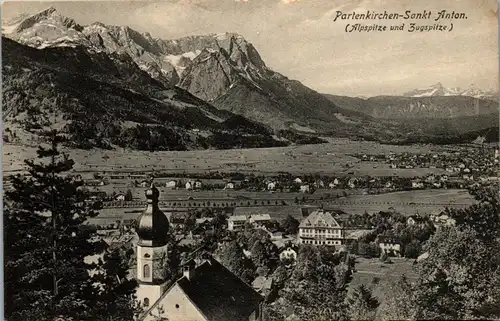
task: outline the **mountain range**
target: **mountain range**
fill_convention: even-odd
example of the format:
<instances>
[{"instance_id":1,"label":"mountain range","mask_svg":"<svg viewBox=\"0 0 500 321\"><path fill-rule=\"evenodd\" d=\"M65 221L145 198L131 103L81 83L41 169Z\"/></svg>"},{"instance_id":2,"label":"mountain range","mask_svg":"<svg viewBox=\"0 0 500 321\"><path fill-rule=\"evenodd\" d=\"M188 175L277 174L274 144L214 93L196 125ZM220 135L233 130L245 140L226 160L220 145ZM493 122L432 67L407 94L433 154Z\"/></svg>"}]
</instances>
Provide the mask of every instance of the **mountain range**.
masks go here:
<instances>
[{"instance_id":1,"label":"mountain range","mask_svg":"<svg viewBox=\"0 0 500 321\"><path fill-rule=\"evenodd\" d=\"M415 90L404 93L403 96L408 97L424 97L447 96L464 96L477 98L498 101L498 92L488 91L484 91L480 89L473 86L467 89L457 88L450 88L444 87L441 83L437 83L426 88L415 89Z\"/></svg>"},{"instance_id":2,"label":"mountain range","mask_svg":"<svg viewBox=\"0 0 500 321\"><path fill-rule=\"evenodd\" d=\"M414 134L415 130L401 123L401 119L472 117L481 119L474 131L490 127L480 117L497 113L499 108L492 101L465 96L395 97L374 97L366 99L321 94L268 68L255 47L240 35L231 33L190 36L173 40L154 38L148 33L141 33L126 26L110 26L99 22L82 26L72 19L59 14L53 7L30 15L26 14L2 24L3 41L4 71L3 99L7 102L8 115L5 121L27 117L36 118L47 112L63 111L63 119L58 119L70 136L79 136L78 141L83 142L88 135L92 146L103 136L112 145L125 144L112 137L143 137L132 145L144 149L148 135L161 141L162 148L170 148L174 141L183 148L218 147L223 135L231 134L235 143L224 147L263 147L288 143L274 134L287 132L286 137L299 137L303 142L303 135L322 135L383 140L399 140ZM464 134L458 125L449 135ZM241 140L243 136L255 143L249 145ZM430 139L435 135L431 132L421 134ZM90 125L85 116L96 120ZM21 83L27 88L26 93L22 92Z\"/></svg>"},{"instance_id":3,"label":"mountain range","mask_svg":"<svg viewBox=\"0 0 500 321\"><path fill-rule=\"evenodd\" d=\"M429 118L432 119L449 119L458 117L475 116L479 116L490 117L498 112L498 102L488 99L481 99L463 95L455 96L426 96L418 97L396 96L378 96L366 98L362 98L330 95L324 95L331 101L340 107L346 109L367 114L372 117L380 119L392 119L396 120Z\"/></svg>"}]
</instances>

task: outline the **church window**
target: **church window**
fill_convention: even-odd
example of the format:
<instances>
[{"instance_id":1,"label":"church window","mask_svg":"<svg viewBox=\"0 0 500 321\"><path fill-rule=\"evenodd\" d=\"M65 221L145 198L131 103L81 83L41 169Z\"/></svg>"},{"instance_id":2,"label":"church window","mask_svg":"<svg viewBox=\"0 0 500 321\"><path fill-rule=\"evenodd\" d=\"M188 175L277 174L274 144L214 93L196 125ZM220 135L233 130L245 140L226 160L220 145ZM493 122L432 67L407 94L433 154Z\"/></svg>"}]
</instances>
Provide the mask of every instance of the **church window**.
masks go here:
<instances>
[{"instance_id":1,"label":"church window","mask_svg":"<svg viewBox=\"0 0 500 321\"><path fill-rule=\"evenodd\" d=\"M144 298L144 307L149 307L149 298Z\"/></svg>"},{"instance_id":2,"label":"church window","mask_svg":"<svg viewBox=\"0 0 500 321\"><path fill-rule=\"evenodd\" d=\"M143 271L144 278L149 278L150 276L150 267L147 263L145 266L144 264Z\"/></svg>"},{"instance_id":3,"label":"church window","mask_svg":"<svg viewBox=\"0 0 500 321\"><path fill-rule=\"evenodd\" d=\"M180 307L179 304L177 304L174 306L178 309Z\"/></svg>"},{"instance_id":4,"label":"church window","mask_svg":"<svg viewBox=\"0 0 500 321\"><path fill-rule=\"evenodd\" d=\"M147 252L144 256L146 258L150 258L150 256Z\"/></svg>"}]
</instances>

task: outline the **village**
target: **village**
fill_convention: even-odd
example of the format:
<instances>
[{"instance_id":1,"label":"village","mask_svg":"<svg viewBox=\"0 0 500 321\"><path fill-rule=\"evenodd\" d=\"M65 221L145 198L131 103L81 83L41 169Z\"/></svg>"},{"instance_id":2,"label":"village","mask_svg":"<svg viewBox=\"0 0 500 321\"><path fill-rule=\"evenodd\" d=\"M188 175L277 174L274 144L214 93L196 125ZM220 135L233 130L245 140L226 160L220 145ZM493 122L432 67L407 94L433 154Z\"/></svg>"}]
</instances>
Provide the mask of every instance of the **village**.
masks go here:
<instances>
[{"instance_id":1,"label":"village","mask_svg":"<svg viewBox=\"0 0 500 321\"><path fill-rule=\"evenodd\" d=\"M206 209L189 212L185 215L176 215L170 211L164 214L168 220L163 223L158 218L155 222L163 227L155 232L158 237L173 236L184 254L186 267L178 283L195 275L197 266L203 266L207 261L197 259L200 263L187 263L201 251L208 258L210 267L217 266L217 261L210 261L212 257L220 261L219 255L227 248L233 246L241 249L245 260L253 262L255 271L249 272L245 280L262 298L266 305L277 304L278 292L283 288L283 280L278 280L275 271L278 266L291 270L294 266L301 246L326 247L332 252L356 256L361 259L379 262L382 266L394 263L410 267L426 257L422 245L436 230L444 226L453 226L456 222L444 211L429 215L415 215L407 216L394 212L382 212L372 215L350 215L344 212L320 207L315 209L303 211L303 217L300 221L290 215L281 221L274 220L269 214L237 215L227 216L223 209ZM105 229L95 229L95 238L107 242L111 247L132 250L141 251L141 237L146 234L141 231L142 218L149 213L147 209L137 219L126 222L119 222ZM144 308L150 313L162 303L168 304L182 300L182 295L170 289L161 297L156 297L153 291L140 283L137 298L144 303ZM148 265L138 251L130 263L130 277L141 278L155 272L143 270ZM155 191L155 195L160 195L153 183L146 191L147 197ZM156 198L153 209L160 212ZM143 320L150 320L145 313ZM259 310L257 302L254 309ZM148 201L148 209L152 201Z\"/></svg>"},{"instance_id":2,"label":"village","mask_svg":"<svg viewBox=\"0 0 500 321\"><path fill-rule=\"evenodd\" d=\"M389 176L356 175L355 171L349 170L349 164L346 164L346 171L337 176L313 174L309 175L294 175L284 172L277 175L266 175L223 172L211 172L204 174L168 173L164 175L160 172L148 173L94 173L90 176L80 177L85 183L91 199L107 202L107 206L114 206L118 202L140 200L142 189L148 186L152 177L159 188L163 191L177 191L169 194L181 199L195 195L201 199L225 199L228 192L234 191L264 193L264 192L275 193L284 197L271 197L280 201L274 205L286 205L291 193L307 194L314 195L325 194L317 198L333 198L357 193L378 194L401 191L432 189L462 189L488 183L498 179L499 152L490 148L485 150L477 149L465 149L451 153L446 152L442 153L414 154L409 153L381 155L354 154L361 162L372 162L375 169L382 163L389 164L390 168L397 169L427 168L437 170L422 176L400 176L396 174ZM491 156L484 158L484 153ZM136 188L139 192L133 193Z\"/></svg>"},{"instance_id":3,"label":"village","mask_svg":"<svg viewBox=\"0 0 500 321\"><path fill-rule=\"evenodd\" d=\"M357 177L353 175L326 176L322 175L293 175L285 173L272 176L236 173L210 173L203 175L170 174L167 178L157 172L153 175L144 173L124 174L95 174L85 182L84 190L100 215L90 219L87 226L94 234L95 239L105 241L111 248L119 248L135 253L129 262L129 278L140 278L155 272L147 270L138 253L141 247L141 218L151 203L143 198L154 192L157 198L154 207L167 218L164 227L156 232L161 238L170 236L183 254L184 273L176 284L182 288L182 280L192 278L197 268L216 268L219 261L226 263L224 255L236 255L240 250L248 270L239 277L264 299L255 303L256 316L263 303L269 309L281 305L279 294L284 285L280 269L292 271L302 247L309 246L327 249L333 253L356 257L359 266L354 275L353 284L389 277L390 272L412 274L412 267L428 256L423 244L440 228L457 224L452 214L454 208L464 208L457 201L447 204L436 204L428 210L422 205L432 200L421 200L410 209L386 206L373 207L372 211L356 212L335 203L349 196L384 195L442 190L455 191L466 191L493 184L492 174L500 156L495 152L491 158L476 163L473 156L467 157L435 155L413 156L407 154L386 156L382 159L394 166L434 166L446 169L446 174L430 174L423 177ZM183 296L172 290L167 290L162 297L155 297L151 289L142 289L139 285L138 297L150 315L163 313L159 307L166 299L181 301ZM119 181L127 189L104 192L99 190ZM356 155L363 161L380 161L383 157L371 155ZM269 210L273 208L283 209L279 212ZM142 320L149 320L146 312ZM224 251L237 251L230 254Z\"/></svg>"}]
</instances>

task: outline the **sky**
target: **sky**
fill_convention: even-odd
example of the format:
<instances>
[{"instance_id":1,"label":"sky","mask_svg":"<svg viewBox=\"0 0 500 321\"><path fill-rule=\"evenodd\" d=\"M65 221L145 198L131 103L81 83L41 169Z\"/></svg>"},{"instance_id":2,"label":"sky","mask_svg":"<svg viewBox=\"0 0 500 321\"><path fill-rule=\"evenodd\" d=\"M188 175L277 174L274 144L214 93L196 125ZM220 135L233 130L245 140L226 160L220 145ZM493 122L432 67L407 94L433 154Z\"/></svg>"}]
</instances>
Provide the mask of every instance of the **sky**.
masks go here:
<instances>
[{"instance_id":1,"label":"sky","mask_svg":"<svg viewBox=\"0 0 500 321\"><path fill-rule=\"evenodd\" d=\"M355 96L396 95L410 90L429 86L439 82L445 86L467 88L473 86L486 90L498 90L498 3L494 0L307 0L200 0L120 1L116 0L103 2L90 1L40 2L5 2L2 6L2 19L8 20L24 12L34 12L52 6L63 15L73 18L80 24L88 24L97 21L107 24L127 25L141 32L148 32L154 37L172 39L189 35L198 35L210 33L235 32L239 33L256 47L268 67L319 92L332 94ZM428 20L367 20L363 21L341 20L334 21L338 11L364 13L368 10L378 12L394 12L403 13L407 10L414 12L431 11L433 18ZM405 23L407 29L410 22L415 22L420 25L431 25L438 23L449 26L453 22L453 31L414 32L400 31L345 33L346 24L361 23L367 25L391 25ZM442 10L461 12L467 14L467 19L434 21L437 12Z\"/></svg>"}]
</instances>

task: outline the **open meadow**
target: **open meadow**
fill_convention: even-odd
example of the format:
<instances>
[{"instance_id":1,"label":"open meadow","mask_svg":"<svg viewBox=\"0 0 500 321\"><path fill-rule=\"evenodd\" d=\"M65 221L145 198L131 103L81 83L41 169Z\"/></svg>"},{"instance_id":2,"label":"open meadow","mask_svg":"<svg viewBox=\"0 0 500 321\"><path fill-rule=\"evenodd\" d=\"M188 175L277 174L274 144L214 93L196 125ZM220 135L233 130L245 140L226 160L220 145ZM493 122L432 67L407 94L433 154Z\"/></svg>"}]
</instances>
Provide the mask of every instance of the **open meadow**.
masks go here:
<instances>
[{"instance_id":1,"label":"open meadow","mask_svg":"<svg viewBox=\"0 0 500 321\"><path fill-rule=\"evenodd\" d=\"M391 258L392 263L383 263L377 258L369 259L357 257L355 267L356 271L353 275L353 278L349 286L349 290L351 290L356 286L363 284L372 289L373 295L382 303L386 295L386 285L389 280L395 280L403 275L407 277L410 282L416 279L416 272L415 272L412 259L400 258Z\"/></svg>"},{"instance_id":2,"label":"open meadow","mask_svg":"<svg viewBox=\"0 0 500 321\"><path fill-rule=\"evenodd\" d=\"M178 173L237 172L269 175L284 172L300 175L317 173L327 175L356 175L412 177L425 175L429 173L443 173L441 169L424 168L410 169L391 169L386 162L364 162L350 155L358 153L374 154L443 152L455 148L451 146L415 145L404 146L388 145L370 142L341 139L328 139L329 143L314 145L305 145L275 148L249 149L153 152L124 150L64 150L75 162L75 171L80 172L85 179L92 178L94 173L128 173L147 172ZM171 190L160 185L160 200L165 202L190 203L202 204L208 201L219 201L224 203L236 203L235 214L260 213L269 213L274 219L281 220L289 214L300 219L302 213L300 208L306 205L295 204L293 199L305 197L315 201L317 206L321 203L328 208L339 209L351 214L394 210L408 215L438 211L447 207L465 207L475 202L466 190L430 190L401 192L376 195L354 195L363 193L355 190L319 189L314 194L253 192L230 190L199 191ZM24 169L24 159L36 157L36 147L31 147L3 144L3 164L4 176ZM111 184L92 188L107 193L124 193L130 188L134 199L144 201L144 187L133 187L130 180L112 180ZM113 222L117 220L135 218L142 208L104 208L96 220L102 222ZM159 178L158 182L165 182L165 178ZM345 193L349 196L338 198Z\"/></svg>"},{"instance_id":3,"label":"open meadow","mask_svg":"<svg viewBox=\"0 0 500 321\"><path fill-rule=\"evenodd\" d=\"M415 145L404 146L384 145L375 142L355 141L344 139L329 139L329 143L314 145L304 145L274 148L219 150L172 151L157 152L122 150L102 150L98 149L86 150L65 150L75 162L75 170L82 173L105 172L147 172L151 171L196 173L210 171L273 174L280 172L286 172L297 174L317 173L322 174L341 174L352 173L356 175L387 176L407 176L411 177L431 173L442 173L442 170L426 168L418 169L391 169L388 164L380 162L362 162L358 159L349 155L357 153L376 154L400 153L407 152L418 153L446 151L447 146ZM32 158L36 156L36 147L30 147L6 144L3 147L3 168L6 173L22 170L24 166L23 161L27 158Z\"/></svg>"},{"instance_id":4,"label":"open meadow","mask_svg":"<svg viewBox=\"0 0 500 321\"><path fill-rule=\"evenodd\" d=\"M239 206L240 200L233 208L232 215L270 214L271 218L281 222L288 214L300 220L303 218L302 209L307 208L313 209L318 208L322 203L326 210L341 210L349 214L377 213L381 211L395 211L408 216L416 214L429 214L442 211L447 207L452 208L463 208L474 204L475 200L466 190L456 189L448 190L429 190L400 192L375 195L352 195L327 202L317 201L315 205L307 204L294 204L292 198L286 199L286 205L282 205L281 200L277 203L271 199L287 193L271 194L267 192L248 194L257 198L242 201L244 206ZM99 211L99 215L91 220L95 224L103 225L110 224L118 220L135 219L142 211L144 207L134 208L105 208ZM235 202L236 198L216 199L198 198L198 192L190 193L186 191L182 191L186 195L190 195L193 199L188 201L185 197L180 203L177 199L175 204L186 203L174 209L170 206L163 206L162 210L166 212L174 210L184 211L188 208L187 204L200 204L210 199L212 203L221 203L216 206L221 208L223 204ZM172 205L174 201L170 202L164 199L163 203ZM253 202L258 198L257 205Z\"/></svg>"},{"instance_id":5,"label":"open meadow","mask_svg":"<svg viewBox=\"0 0 500 321\"><path fill-rule=\"evenodd\" d=\"M465 208L477 202L465 189L431 189L429 190L417 190L397 192L374 195L353 195L325 202L330 207L343 209L347 212L353 214L363 214L365 211L369 213L375 213L381 211L388 211L393 210L400 213L408 215L418 214L429 214L433 212L440 211L447 207L452 208Z\"/></svg>"}]
</instances>

